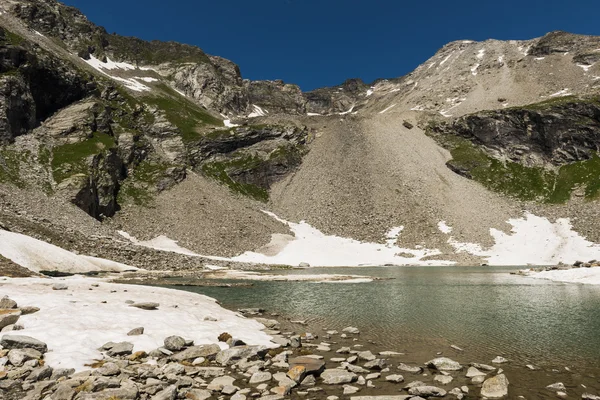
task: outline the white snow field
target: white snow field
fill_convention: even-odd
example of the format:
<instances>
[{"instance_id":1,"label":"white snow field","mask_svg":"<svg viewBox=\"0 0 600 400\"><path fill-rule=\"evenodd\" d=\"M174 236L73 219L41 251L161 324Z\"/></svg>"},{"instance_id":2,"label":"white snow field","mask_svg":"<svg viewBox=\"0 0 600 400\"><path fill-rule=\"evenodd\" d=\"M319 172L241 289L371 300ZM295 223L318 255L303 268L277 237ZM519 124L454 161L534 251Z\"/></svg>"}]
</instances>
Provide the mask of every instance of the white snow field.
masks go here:
<instances>
[{"instance_id":1,"label":"white snow field","mask_svg":"<svg viewBox=\"0 0 600 400\"><path fill-rule=\"evenodd\" d=\"M214 299L194 293L154 287L108 283L102 280L85 277L71 277L62 279L24 278L10 278L0 279L0 294L7 295L22 306L33 306L41 308L39 312L21 317L18 322L25 327L17 334L30 336L47 343L49 350L45 357L48 364L54 368L74 368L79 371L85 369L85 365L103 358L98 349L109 341L134 343L134 351L150 351L163 346L165 337L176 335L193 340L196 345L217 343L223 348L227 348L226 344L218 342L218 335L227 332L249 344L276 347L267 334L261 331L263 325L219 306ZM141 302L154 302L160 304L157 310L144 310L128 305L126 301ZM138 327L144 327L144 335L127 336L128 331ZM68 290L53 290L52 285L58 282L67 284Z\"/></svg>"},{"instance_id":2,"label":"white snow field","mask_svg":"<svg viewBox=\"0 0 600 400\"><path fill-rule=\"evenodd\" d=\"M527 276L538 279L544 279L558 282L571 283L587 284L600 285L600 267L595 267L591 268L576 268L565 270L558 270L535 272L530 270L528 271L523 271Z\"/></svg>"},{"instance_id":3,"label":"white snow field","mask_svg":"<svg viewBox=\"0 0 600 400\"><path fill-rule=\"evenodd\" d=\"M78 255L48 243L21 234L0 230L0 255L23 267L35 272L46 271L58 271L66 273L83 273L104 271L109 272L119 272L137 270L137 268L112 261L99 258Z\"/></svg>"}]
</instances>

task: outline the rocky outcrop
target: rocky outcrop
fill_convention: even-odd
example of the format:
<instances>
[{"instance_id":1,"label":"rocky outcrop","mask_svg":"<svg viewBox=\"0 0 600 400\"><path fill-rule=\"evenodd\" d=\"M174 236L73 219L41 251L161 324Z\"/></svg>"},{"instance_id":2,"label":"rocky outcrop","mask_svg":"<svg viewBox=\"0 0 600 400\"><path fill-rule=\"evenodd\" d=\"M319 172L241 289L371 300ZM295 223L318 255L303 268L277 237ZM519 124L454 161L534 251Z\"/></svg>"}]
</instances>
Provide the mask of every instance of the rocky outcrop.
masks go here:
<instances>
[{"instance_id":1,"label":"rocky outcrop","mask_svg":"<svg viewBox=\"0 0 600 400\"><path fill-rule=\"evenodd\" d=\"M349 79L339 86L328 88L321 88L305 93L307 102L306 107L309 113L325 114L345 112L352 108L360 98L365 96L369 86L360 79Z\"/></svg>"},{"instance_id":2,"label":"rocky outcrop","mask_svg":"<svg viewBox=\"0 0 600 400\"><path fill-rule=\"evenodd\" d=\"M536 56L538 57L550 55L556 53L561 53L572 52L576 54L575 58L580 55L582 51L586 53L589 49L596 48L600 45L600 38L595 36L578 35L562 31L555 31L549 33L538 39L528 52L528 55Z\"/></svg>"},{"instance_id":3,"label":"rocky outcrop","mask_svg":"<svg viewBox=\"0 0 600 400\"><path fill-rule=\"evenodd\" d=\"M248 100L250 104L256 105L273 113L296 114L303 114L307 111L305 105L306 101L300 89L297 85L287 84L280 80L273 81L245 81L245 88L248 94Z\"/></svg>"},{"instance_id":4,"label":"rocky outcrop","mask_svg":"<svg viewBox=\"0 0 600 400\"><path fill-rule=\"evenodd\" d=\"M550 165L557 166L590 159L600 150L600 101L595 99L560 98L529 106L500 110L482 112L462 117L453 122L436 126L434 130L445 135L455 135L468 139L478 145L485 146L489 153L497 158L517 162L527 166L541 166Z\"/></svg>"}]
</instances>

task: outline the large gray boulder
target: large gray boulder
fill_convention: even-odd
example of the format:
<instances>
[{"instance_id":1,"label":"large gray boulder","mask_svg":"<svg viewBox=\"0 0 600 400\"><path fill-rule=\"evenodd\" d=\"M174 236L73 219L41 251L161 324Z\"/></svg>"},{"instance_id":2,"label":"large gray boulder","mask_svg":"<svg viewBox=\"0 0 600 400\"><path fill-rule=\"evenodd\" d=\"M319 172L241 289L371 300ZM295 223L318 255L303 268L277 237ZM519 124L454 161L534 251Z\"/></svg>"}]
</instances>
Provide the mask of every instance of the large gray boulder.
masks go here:
<instances>
[{"instance_id":1,"label":"large gray boulder","mask_svg":"<svg viewBox=\"0 0 600 400\"><path fill-rule=\"evenodd\" d=\"M10 364L17 367L21 367L24 363L30 360L40 360L42 357L42 353L37 350L30 348L26 348L24 349L13 349L9 351L8 356L8 360Z\"/></svg>"},{"instance_id":2,"label":"large gray boulder","mask_svg":"<svg viewBox=\"0 0 600 400\"><path fill-rule=\"evenodd\" d=\"M216 344L211 344L209 345L200 345L192 346L182 351L171 356L170 359L175 361L179 361L192 360L200 357L204 357L204 358L213 356L220 352L221 350L220 346Z\"/></svg>"},{"instance_id":3,"label":"large gray boulder","mask_svg":"<svg viewBox=\"0 0 600 400\"><path fill-rule=\"evenodd\" d=\"M13 300L8 297L9 296L5 296L0 299L0 309L16 309L17 307L17 303Z\"/></svg>"},{"instance_id":4,"label":"large gray boulder","mask_svg":"<svg viewBox=\"0 0 600 400\"><path fill-rule=\"evenodd\" d=\"M46 353L48 350L47 344L36 339L28 336L20 335L4 335L0 341L0 345L5 349L22 349L29 348L37 350L42 353Z\"/></svg>"},{"instance_id":5,"label":"large gray boulder","mask_svg":"<svg viewBox=\"0 0 600 400\"><path fill-rule=\"evenodd\" d=\"M21 312L16 310L12 311L12 310L7 313L0 314L0 330L1 330L6 327L14 324L19 320L21 313Z\"/></svg>"},{"instance_id":6,"label":"large gray boulder","mask_svg":"<svg viewBox=\"0 0 600 400\"><path fill-rule=\"evenodd\" d=\"M491 399L497 399L502 398L508 395L508 388L509 382L504 374L502 374L486 379L483 383L481 391L481 396Z\"/></svg>"},{"instance_id":7,"label":"large gray boulder","mask_svg":"<svg viewBox=\"0 0 600 400\"><path fill-rule=\"evenodd\" d=\"M185 339L179 336L170 336L164 339L164 347L169 350L174 352L182 350L185 347L186 341Z\"/></svg>"},{"instance_id":8,"label":"large gray boulder","mask_svg":"<svg viewBox=\"0 0 600 400\"><path fill-rule=\"evenodd\" d=\"M241 360L247 358L260 357L262 358L268 352L268 348L265 346L236 346L219 352L216 356L216 360L220 365L225 366L232 365Z\"/></svg>"},{"instance_id":9,"label":"large gray boulder","mask_svg":"<svg viewBox=\"0 0 600 400\"><path fill-rule=\"evenodd\" d=\"M321 375L324 384L332 385L336 385L350 383L356 381L358 377L357 375L351 372L338 369L326 369Z\"/></svg>"}]
</instances>

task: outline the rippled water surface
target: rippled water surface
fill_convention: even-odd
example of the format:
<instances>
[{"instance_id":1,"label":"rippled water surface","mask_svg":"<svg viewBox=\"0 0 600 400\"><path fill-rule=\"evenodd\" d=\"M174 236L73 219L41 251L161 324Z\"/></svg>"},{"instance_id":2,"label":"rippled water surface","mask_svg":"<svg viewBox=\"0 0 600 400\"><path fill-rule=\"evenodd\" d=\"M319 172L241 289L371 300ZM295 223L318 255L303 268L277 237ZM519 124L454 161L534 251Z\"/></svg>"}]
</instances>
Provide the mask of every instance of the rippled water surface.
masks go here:
<instances>
[{"instance_id":1,"label":"rippled water surface","mask_svg":"<svg viewBox=\"0 0 600 400\"><path fill-rule=\"evenodd\" d=\"M584 365L600 369L600 286L564 284L510 275L516 268L429 267L415 268L386 267L362 268L312 269L279 273L310 274L321 273L360 274L390 279L360 284L286 282L254 282L253 287L218 288L210 287L177 287L214 297L229 309L260 307L296 319L306 319L311 326L338 329L351 325L360 328L363 337L374 341L381 349L411 352L432 352L436 350L446 350L450 344L455 344L486 361L500 354L523 365L531 363L541 366L561 366Z\"/></svg>"}]
</instances>

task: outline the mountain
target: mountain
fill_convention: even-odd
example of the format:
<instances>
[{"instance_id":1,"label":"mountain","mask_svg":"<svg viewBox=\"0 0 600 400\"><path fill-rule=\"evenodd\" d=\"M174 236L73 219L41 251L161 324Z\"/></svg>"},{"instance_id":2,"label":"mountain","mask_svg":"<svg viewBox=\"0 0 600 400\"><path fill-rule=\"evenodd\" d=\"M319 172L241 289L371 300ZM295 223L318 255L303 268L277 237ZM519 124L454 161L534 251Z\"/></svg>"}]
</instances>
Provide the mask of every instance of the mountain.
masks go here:
<instances>
[{"instance_id":1,"label":"mountain","mask_svg":"<svg viewBox=\"0 0 600 400\"><path fill-rule=\"evenodd\" d=\"M147 41L105 32L76 9L52 0L1 0L0 7L0 220L2 226L76 251L146 268L201 267L202 259L134 246L127 237L145 241L163 236L198 254L229 257L248 251L274 252L292 239L292 226L262 211L267 210L290 222L304 221L324 234L377 243L388 243L390 229L396 227L402 245L398 257L408 264L439 260L473 264L490 262L494 248L526 214L547 219L556 242L540 262L571 262L582 253L570 250L571 240L600 242L597 199L600 188L600 38L557 31L529 41L460 41L449 43L407 76L367 83L351 78L339 86L303 93L298 86L280 81L252 81L243 79L239 66L228 60L207 54L197 47L171 42ZM555 228L567 217L574 230ZM416 249L438 249L422 254Z\"/></svg>"}]
</instances>

